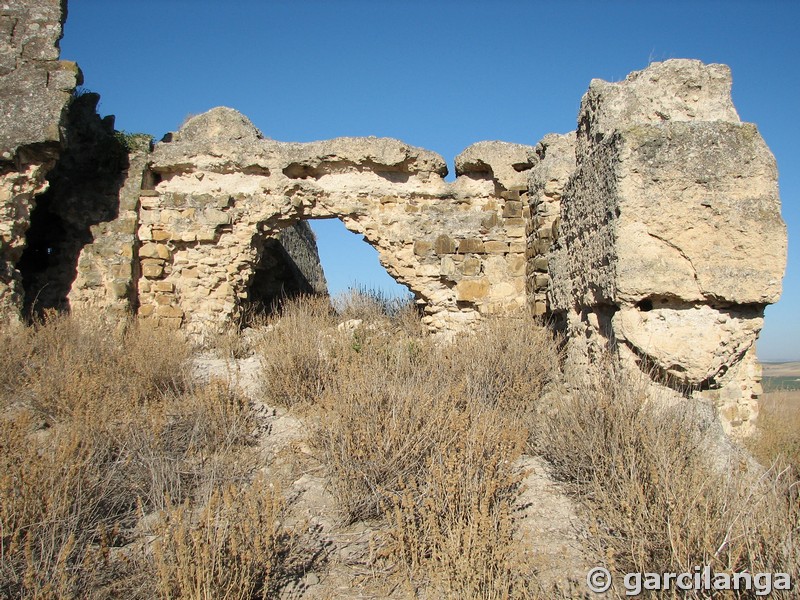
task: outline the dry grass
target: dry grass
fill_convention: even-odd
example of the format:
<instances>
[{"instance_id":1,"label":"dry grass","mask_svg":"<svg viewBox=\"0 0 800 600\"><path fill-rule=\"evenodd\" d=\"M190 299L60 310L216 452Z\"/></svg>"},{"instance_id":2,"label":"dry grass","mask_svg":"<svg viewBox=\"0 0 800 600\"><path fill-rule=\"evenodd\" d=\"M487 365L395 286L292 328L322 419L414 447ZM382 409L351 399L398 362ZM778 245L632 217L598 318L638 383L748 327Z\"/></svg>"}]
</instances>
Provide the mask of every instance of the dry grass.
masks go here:
<instances>
[{"instance_id":1,"label":"dry grass","mask_svg":"<svg viewBox=\"0 0 800 600\"><path fill-rule=\"evenodd\" d=\"M282 303L280 315L273 316L267 323L268 331L260 336L255 343L255 350L264 363L264 401L269 404L290 407L312 404L317 400L336 370L336 356L324 353L323 346L326 342L325 333L336 325L329 299L323 296L302 296Z\"/></svg>"},{"instance_id":2,"label":"dry grass","mask_svg":"<svg viewBox=\"0 0 800 600\"><path fill-rule=\"evenodd\" d=\"M220 488L247 498L248 482L255 465L251 449L254 418L247 401L216 382L201 388L192 387L186 376L185 360L190 351L180 337L135 321L118 327L81 317L52 317L33 328L0 332L5 348L0 389L0 598L52 598L153 597L158 565L145 544L145 557L131 564L127 550L143 543L136 525L140 517L171 511L185 502L213 506Z\"/></svg>"},{"instance_id":3,"label":"dry grass","mask_svg":"<svg viewBox=\"0 0 800 600\"><path fill-rule=\"evenodd\" d=\"M543 368L555 364L550 338L531 321L522 318L515 322L489 321L477 334L460 336L452 345L436 345L432 341L407 335L408 328L374 327L353 335L359 342L353 353L340 355L338 369L320 396L318 426L314 435L315 446L334 474L335 491L347 521L382 518L386 534L380 556L394 567L395 574L412 593L447 598L530 598L535 582L515 534L518 528L514 513L523 474L513 466L522 453L529 435L525 424L542 389L553 373ZM526 362L517 360L519 347L551 350Z\"/></svg>"},{"instance_id":4,"label":"dry grass","mask_svg":"<svg viewBox=\"0 0 800 600\"><path fill-rule=\"evenodd\" d=\"M456 434L447 444L434 449L414 479L400 481L397 491L387 496L387 543L382 555L400 565L400 571L415 594L424 591L428 597L454 598L531 598L535 588L532 567L527 563L517 536L515 510L523 474L512 466L523 450L526 439L525 432L514 427L512 422L495 410L473 409L456 414L447 431Z\"/></svg>"},{"instance_id":5,"label":"dry grass","mask_svg":"<svg viewBox=\"0 0 800 600\"><path fill-rule=\"evenodd\" d=\"M569 483L586 510L597 554L605 565L616 572L686 572L695 566L710 565L716 572L789 572L795 579L800 573L797 543L800 512L791 472L773 468L766 472L750 467L745 457L727 457L709 442L709 431L697 425L705 420L687 404L668 406L651 401L641 380L609 370L597 385L587 385L562 398L548 413L536 435L538 448L554 467L559 477Z\"/></svg>"},{"instance_id":6,"label":"dry grass","mask_svg":"<svg viewBox=\"0 0 800 600\"><path fill-rule=\"evenodd\" d=\"M280 492L270 487L263 478L258 478L250 487L229 484L213 490L203 507L195 511L189 502L168 507L156 531L157 537L153 549L158 597L165 600L177 598L249 600L257 598L266 599L274 596L283 580L290 572L286 562L296 551L297 537L279 524L285 506Z\"/></svg>"},{"instance_id":7,"label":"dry grass","mask_svg":"<svg viewBox=\"0 0 800 600\"><path fill-rule=\"evenodd\" d=\"M758 433L751 442L750 447L757 459L765 466L769 466L776 462L787 463L800 477L800 392L794 391L777 391L766 394L761 403L759 416L757 421Z\"/></svg>"},{"instance_id":8,"label":"dry grass","mask_svg":"<svg viewBox=\"0 0 800 600\"><path fill-rule=\"evenodd\" d=\"M378 297L350 298L338 316L325 298L303 298L284 303L282 315L252 329L247 337L264 363L264 401L289 407L307 419L312 446L327 468L346 523L369 519L381 529L372 567L413 598L527 598L536 596L537 580L520 539L517 506L524 474L515 466L525 449L542 454L578 500L588 521L597 561L617 572L680 572L709 563L718 571L787 572L800 577L797 541L800 514L796 484L800 452L798 411L777 399L765 402L753 451L765 468L718 452L707 419L686 405L654 403L643 383L608 367L600 381L559 394L559 357L552 337L528 316L486 320L477 331L441 345L425 336L411 306L389 311ZM190 350L178 336L134 322L118 325L76 317L57 317L27 329L0 332L0 523L0 598L239 598L274 597L283 583L308 567L302 540L285 525L283 496L263 478L252 479L258 468L253 436L259 425L249 402L221 383L193 386L186 373ZM226 358L235 358L243 347L233 336L221 345Z\"/></svg>"}]
</instances>

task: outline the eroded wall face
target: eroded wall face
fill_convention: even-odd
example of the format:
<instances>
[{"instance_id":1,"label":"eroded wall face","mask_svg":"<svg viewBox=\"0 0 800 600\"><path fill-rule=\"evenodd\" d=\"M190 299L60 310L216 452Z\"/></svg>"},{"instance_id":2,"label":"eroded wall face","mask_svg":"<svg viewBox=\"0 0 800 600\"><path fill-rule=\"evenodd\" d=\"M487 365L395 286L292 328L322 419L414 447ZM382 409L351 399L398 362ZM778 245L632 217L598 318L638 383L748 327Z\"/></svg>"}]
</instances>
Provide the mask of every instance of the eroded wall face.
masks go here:
<instances>
[{"instance_id":1,"label":"eroded wall face","mask_svg":"<svg viewBox=\"0 0 800 600\"><path fill-rule=\"evenodd\" d=\"M781 216L774 159L753 125L740 123L730 101L730 75L726 67L690 61L659 62L617 84L594 82L583 100L577 137L576 166L561 190L559 236L547 255L550 280L549 306L567 331L568 372L580 372L594 362L609 347L627 364L648 374L656 384L715 402L729 431L750 431L760 389L754 343L762 326L764 306L778 300L786 255L786 234ZM547 175L544 162L535 168L532 178Z\"/></svg>"},{"instance_id":2,"label":"eroded wall face","mask_svg":"<svg viewBox=\"0 0 800 600\"><path fill-rule=\"evenodd\" d=\"M481 314L518 308L524 305L526 185L530 148L507 144L474 147L465 153L456 182L444 182L445 162L435 154L388 139L348 138L310 144L289 144L267 140L241 115L230 109L217 109L189 121L170 141L157 145L151 165L160 182L140 199L139 256L142 277L139 283L139 314L201 336L224 325L259 290L252 287L269 240L305 219L337 217L377 249L381 263L395 279L409 288L425 310L425 322L435 331L455 331L477 320ZM516 167L497 161L499 147Z\"/></svg>"},{"instance_id":3,"label":"eroded wall face","mask_svg":"<svg viewBox=\"0 0 800 600\"><path fill-rule=\"evenodd\" d=\"M59 61L58 45L65 16L61 0L31 0L24 2L5 2L0 8L0 318L16 320L21 312L24 295L20 273L16 267L25 247L25 235L30 225L30 214L35 205L35 197L47 190L46 176L56 163L61 151L61 131L65 111L75 87L80 81L80 72L74 63Z\"/></svg>"},{"instance_id":4,"label":"eroded wall face","mask_svg":"<svg viewBox=\"0 0 800 600\"><path fill-rule=\"evenodd\" d=\"M566 374L588 374L610 350L628 367L647 372L656 388L713 401L729 431L749 432L756 411L760 376L754 344L762 325L764 307L778 299L786 256L786 229L781 219L775 161L754 126L740 122L730 98L729 68L686 60L656 63L616 84L594 80L582 102L576 133L547 137L536 147L498 142L476 143L456 158L456 181L445 182L446 165L439 155L389 139L345 138L303 145L267 140L243 115L222 107L190 120L151 152L149 142L119 156L119 164L106 165L102 144L114 139L113 124L94 115L94 102L80 125L71 121L88 99L72 101L80 73L74 64L57 61L63 16L61 0L30 0L23 5L4 3L0 14L0 318L18 319L26 296L56 307L89 307L142 316L202 338L256 304L286 291L322 290L325 283L307 219L337 218L375 247L387 272L414 293L431 331L449 333L469 326L485 315L529 307L566 333Z\"/></svg>"}]
</instances>

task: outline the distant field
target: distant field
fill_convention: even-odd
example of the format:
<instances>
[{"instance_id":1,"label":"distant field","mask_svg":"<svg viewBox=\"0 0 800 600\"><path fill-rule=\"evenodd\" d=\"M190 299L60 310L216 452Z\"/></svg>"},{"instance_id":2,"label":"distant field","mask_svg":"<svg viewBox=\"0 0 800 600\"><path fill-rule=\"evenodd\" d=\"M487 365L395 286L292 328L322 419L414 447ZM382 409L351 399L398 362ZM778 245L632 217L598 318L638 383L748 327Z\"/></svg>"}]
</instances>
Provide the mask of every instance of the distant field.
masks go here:
<instances>
[{"instance_id":1,"label":"distant field","mask_svg":"<svg viewBox=\"0 0 800 600\"><path fill-rule=\"evenodd\" d=\"M787 390L800 391L800 361L793 362L771 363L762 363L763 373L763 379L762 384L766 393L780 390Z\"/></svg>"},{"instance_id":2,"label":"distant field","mask_svg":"<svg viewBox=\"0 0 800 600\"><path fill-rule=\"evenodd\" d=\"M764 376L762 382L763 387L765 392L770 392L786 390L789 391L800 391L800 379L792 376L782 376L774 377Z\"/></svg>"}]
</instances>

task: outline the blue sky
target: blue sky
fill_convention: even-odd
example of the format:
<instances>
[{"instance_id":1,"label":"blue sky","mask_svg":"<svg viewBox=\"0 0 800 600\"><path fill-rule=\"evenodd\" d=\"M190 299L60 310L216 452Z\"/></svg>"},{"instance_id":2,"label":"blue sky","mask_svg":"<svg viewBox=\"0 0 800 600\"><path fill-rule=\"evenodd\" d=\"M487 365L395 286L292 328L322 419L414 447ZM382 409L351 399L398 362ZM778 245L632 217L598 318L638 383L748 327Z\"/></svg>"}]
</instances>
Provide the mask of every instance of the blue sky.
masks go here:
<instances>
[{"instance_id":1,"label":"blue sky","mask_svg":"<svg viewBox=\"0 0 800 600\"><path fill-rule=\"evenodd\" d=\"M800 158L797 108L800 97L800 35L800 1L547 2L450 0L340 1L71 0L61 57L77 61L85 73L85 87L102 95L100 112L117 116L117 128L160 136L179 127L186 117L223 104L245 113L268 137L285 141L307 141L343 136L388 136L441 153L449 163L467 146L482 139L534 144L547 133L574 131L580 100L592 78L618 80L653 61L679 57L726 63L733 69L733 100L743 120L756 123L778 161L784 218L789 228L789 256L782 301L767 309L766 324L757 349L762 360L800 359L800 247L797 242L800 231ZM333 292L356 281L381 288L393 282L379 267L374 250L332 222L315 222L324 266ZM371 266L361 266L353 252L360 247Z\"/></svg>"}]
</instances>

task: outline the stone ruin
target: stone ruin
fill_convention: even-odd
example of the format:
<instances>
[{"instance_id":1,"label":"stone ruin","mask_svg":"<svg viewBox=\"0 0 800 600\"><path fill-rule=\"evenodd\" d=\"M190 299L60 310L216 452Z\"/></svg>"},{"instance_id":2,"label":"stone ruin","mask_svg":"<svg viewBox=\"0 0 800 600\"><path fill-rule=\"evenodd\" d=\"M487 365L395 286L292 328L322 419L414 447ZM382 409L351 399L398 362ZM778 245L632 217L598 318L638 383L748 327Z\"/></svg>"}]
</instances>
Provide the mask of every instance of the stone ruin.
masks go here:
<instances>
[{"instance_id":1,"label":"stone ruin","mask_svg":"<svg viewBox=\"0 0 800 600\"><path fill-rule=\"evenodd\" d=\"M576 132L547 136L534 147L493 141L473 144L455 159L456 180L446 182L447 166L441 156L390 138L344 138L312 143L286 143L268 139L237 111L220 107L193 118L153 147L149 140L122 140L114 130L113 118L96 115L97 94L75 92L83 77L75 64L58 60L65 8L60 0L32 0L0 7L0 315L10 323L44 308L105 310L144 317L200 338L250 309L261 310L284 296L327 289L308 219L337 218L375 247L386 270L413 293L431 331L447 333L470 327L485 315L509 313L526 307L565 333L567 372L584 373L609 351L661 387L714 403L728 432L748 433L757 412L760 372L754 349L766 306L779 298L786 257L786 231L780 213L775 160L754 125L741 122L730 99L730 69L693 60L657 62L617 83L593 80L581 103Z\"/></svg>"}]
</instances>

